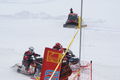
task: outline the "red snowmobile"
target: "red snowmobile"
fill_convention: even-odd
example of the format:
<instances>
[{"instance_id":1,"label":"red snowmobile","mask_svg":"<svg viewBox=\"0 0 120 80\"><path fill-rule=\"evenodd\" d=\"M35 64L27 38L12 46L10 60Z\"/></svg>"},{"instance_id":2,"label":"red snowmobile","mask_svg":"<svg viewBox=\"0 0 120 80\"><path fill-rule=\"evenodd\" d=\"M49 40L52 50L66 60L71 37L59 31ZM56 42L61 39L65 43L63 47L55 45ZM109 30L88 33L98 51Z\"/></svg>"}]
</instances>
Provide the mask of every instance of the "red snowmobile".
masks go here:
<instances>
[{"instance_id":1,"label":"red snowmobile","mask_svg":"<svg viewBox=\"0 0 120 80\"><path fill-rule=\"evenodd\" d=\"M33 60L31 64L30 65L28 70L26 70L24 65L20 64L15 64L13 67L14 70L20 73L27 75L35 76L39 76L42 64L42 58L38 57L34 58L33 59Z\"/></svg>"},{"instance_id":2,"label":"red snowmobile","mask_svg":"<svg viewBox=\"0 0 120 80\"><path fill-rule=\"evenodd\" d=\"M70 15L69 13L68 18L66 22L63 26L63 27L68 28L76 28L77 25L78 27L78 16L75 12L74 14L72 9L70 9Z\"/></svg>"}]
</instances>

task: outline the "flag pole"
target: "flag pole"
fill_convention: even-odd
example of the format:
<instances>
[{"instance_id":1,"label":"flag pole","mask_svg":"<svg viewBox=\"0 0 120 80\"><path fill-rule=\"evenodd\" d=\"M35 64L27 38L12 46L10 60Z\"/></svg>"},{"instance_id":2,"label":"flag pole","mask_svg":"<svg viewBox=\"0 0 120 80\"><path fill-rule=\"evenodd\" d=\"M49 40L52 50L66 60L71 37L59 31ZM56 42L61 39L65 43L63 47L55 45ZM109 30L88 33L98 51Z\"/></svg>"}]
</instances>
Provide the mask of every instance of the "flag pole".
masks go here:
<instances>
[{"instance_id":1,"label":"flag pole","mask_svg":"<svg viewBox=\"0 0 120 80\"><path fill-rule=\"evenodd\" d=\"M79 24L80 22L80 36L79 49L79 64L81 67L81 60L82 48L81 49L82 43L82 23L83 11L83 0L81 0L81 4L80 17ZM79 76L77 80L81 80ZM79 74L80 76L80 71Z\"/></svg>"},{"instance_id":2,"label":"flag pole","mask_svg":"<svg viewBox=\"0 0 120 80\"><path fill-rule=\"evenodd\" d=\"M80 61L79 59L79 63L81 66L81 60L82 48L81 49L82 43L82 23L83 11L83 0L81 0L81 5L80 18L80 39L79 52L79 57Z\"/></svg>"}]
</instances>

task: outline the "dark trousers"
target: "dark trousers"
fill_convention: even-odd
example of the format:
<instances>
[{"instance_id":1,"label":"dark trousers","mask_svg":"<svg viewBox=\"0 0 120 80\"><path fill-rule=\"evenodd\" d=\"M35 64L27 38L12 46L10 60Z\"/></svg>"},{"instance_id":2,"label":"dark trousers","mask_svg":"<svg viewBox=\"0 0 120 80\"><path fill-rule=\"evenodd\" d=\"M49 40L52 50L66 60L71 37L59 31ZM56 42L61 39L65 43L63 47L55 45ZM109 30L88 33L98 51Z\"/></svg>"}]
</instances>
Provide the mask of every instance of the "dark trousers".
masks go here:
<instances>
[{"instance_id":1,"label":"dark trousers","mask_svg":"<svg viewBox=\"0 0 120 80\"><path fill-rule=\"evenodd\" d=\"M23 60L22 63L24 65L26 70L28 70L30 65L31 64L33 60Z\"/></svg>"}]
</instances>

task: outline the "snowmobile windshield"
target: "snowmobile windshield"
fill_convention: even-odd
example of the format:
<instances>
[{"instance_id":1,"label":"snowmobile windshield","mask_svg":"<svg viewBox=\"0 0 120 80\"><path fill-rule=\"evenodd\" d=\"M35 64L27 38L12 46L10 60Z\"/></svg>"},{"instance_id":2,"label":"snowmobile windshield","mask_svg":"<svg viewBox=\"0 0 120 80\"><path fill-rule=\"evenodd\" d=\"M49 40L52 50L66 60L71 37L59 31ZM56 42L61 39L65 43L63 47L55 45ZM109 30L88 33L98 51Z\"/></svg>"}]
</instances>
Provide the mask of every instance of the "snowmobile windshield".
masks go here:
<instances>
[{"instance_id":1,"label":"snowmobile windshield","mask_svg":"<svg viewBox=\"0 0 120 80\"><path fill-rule=\"evenodd\" d=\"M77 19L77 15L69 15L68 20L76 20Z\"/></svg>"}]
</instances>

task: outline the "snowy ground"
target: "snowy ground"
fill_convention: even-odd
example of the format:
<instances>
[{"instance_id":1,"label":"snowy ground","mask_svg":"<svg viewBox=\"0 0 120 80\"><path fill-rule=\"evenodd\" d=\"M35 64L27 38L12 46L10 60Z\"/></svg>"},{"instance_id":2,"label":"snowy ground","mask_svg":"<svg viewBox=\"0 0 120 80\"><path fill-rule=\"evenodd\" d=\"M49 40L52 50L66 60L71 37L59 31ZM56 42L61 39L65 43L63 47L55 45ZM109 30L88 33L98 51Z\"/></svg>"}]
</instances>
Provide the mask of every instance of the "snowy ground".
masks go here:
<instances>
[{"instance_id":1,"label":"snowy ground","mask_svg":"<svg viewBox=\"0 0 120 80\"><path fill-rule=\"evenodd\" d=\"M69 12L69 8L73 8L76 13L80 13L80 1L78 0L74 0L70 2L69 0L15 0L0 0L0 64L0 76L1 74L0 80L4 79L5 80L31 80L28 76L22 75L12 71L11 66L12 66L16 63L20 63L22 59L23 53L27 50L29 46L34 46L35 48L36 53L43 55L44 49L46 47L52 47L56 42L60 42L66 48L69 43L76 30L74 29L66 29L62 27L66 19ZM83 27L82 46L82 60L93 60L93 80L120 80L120 53L119 55L120 49L119 50L120 45L120 29L119 16L120 12L119 9L119 5L120 1L118 0L105 0L107 1L101 0L88 0L90 1L84 0L84 8L83 17L86 24L88 24L88 27L84 28ZM75 40L70 49L78 56L79 40L79 35L78 35Z\"/></svg>"}]
</instances>

